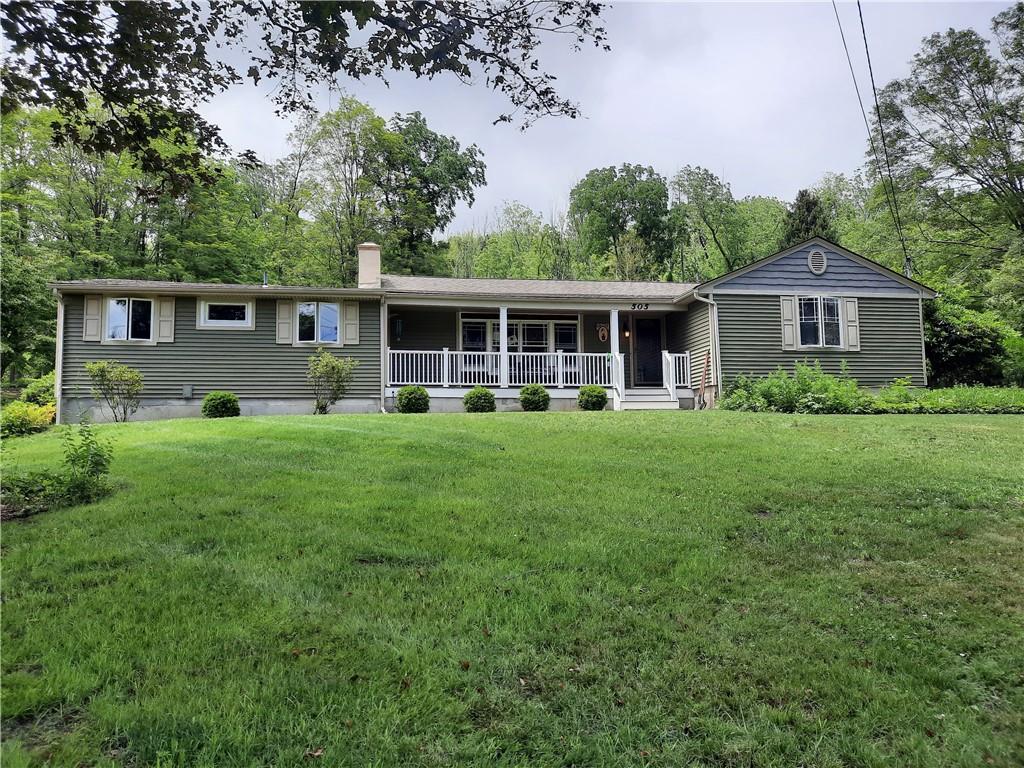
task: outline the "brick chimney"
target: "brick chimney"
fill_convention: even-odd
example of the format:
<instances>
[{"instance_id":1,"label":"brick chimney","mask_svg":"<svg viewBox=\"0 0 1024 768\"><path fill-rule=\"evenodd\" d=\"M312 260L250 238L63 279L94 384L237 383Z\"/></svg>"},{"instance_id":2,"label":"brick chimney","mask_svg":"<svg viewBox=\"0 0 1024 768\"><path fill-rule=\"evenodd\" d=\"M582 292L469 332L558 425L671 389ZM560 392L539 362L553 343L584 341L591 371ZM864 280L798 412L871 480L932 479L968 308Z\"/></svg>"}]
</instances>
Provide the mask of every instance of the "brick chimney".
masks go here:
<instances>
[{"instance_id":1,"label":"brick chimney","mask_svg":"<svg viewBox=\"0 0 1024 768\"><path fill-rule=\"evenodd\" d=\"M381 263L380 246L371 242L358 244L358 287L365 289L379 289L381 285Z\"/></svg>"}]
</instances>

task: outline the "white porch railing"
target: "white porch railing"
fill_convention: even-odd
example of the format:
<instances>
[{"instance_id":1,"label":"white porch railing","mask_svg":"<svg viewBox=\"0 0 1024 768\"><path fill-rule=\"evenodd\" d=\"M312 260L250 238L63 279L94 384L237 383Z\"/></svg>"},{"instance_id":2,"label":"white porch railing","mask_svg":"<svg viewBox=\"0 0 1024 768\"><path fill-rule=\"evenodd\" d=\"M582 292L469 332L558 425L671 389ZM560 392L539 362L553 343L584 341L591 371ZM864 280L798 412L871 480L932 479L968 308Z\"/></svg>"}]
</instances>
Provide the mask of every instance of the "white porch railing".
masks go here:
<instances>
[{"instance_id":1,"label":"white porch railing","mask_svg":"<svg viewBox=\"0 0 1024 768\"><path fill-rule=\"evenodd\" d=\"M671 392L680 387L687 388L691 387L690 372L690 357L689 352L681 353L671 353L663 350L663 381L666 388Z\"/></svg>"},{"instance_id":2,"label":"white porch railing","mask_svg":"<svg viewBox=\"0 0 1024 768\"><path fill-rule=\"evenodd\" d=\"M412 384L427 386L501 386L500 352L472 352L444 350L392 350L388 349L388 387ZM514 387L535 383L550 387L577 387L589 384L611 387L616 385L616 371L612 356L606 353L518 352L508 354L508 385Z\"/></svg>"}]
</instances>

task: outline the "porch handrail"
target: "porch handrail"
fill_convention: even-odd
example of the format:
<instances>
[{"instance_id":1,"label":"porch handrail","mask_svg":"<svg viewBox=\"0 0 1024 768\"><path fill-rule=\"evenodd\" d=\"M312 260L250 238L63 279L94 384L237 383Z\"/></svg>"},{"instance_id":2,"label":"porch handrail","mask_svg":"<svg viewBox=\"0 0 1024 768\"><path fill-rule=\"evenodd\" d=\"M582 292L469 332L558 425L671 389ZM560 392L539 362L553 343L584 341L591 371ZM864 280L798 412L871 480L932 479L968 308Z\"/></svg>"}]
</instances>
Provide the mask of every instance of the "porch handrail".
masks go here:
<instances>
[{"instance_id":1,"label":"porch handrail","mask_svg":"<svg viewBox=\"0 0 1024 768\"><path fill-rule=\"evenodd\" d=\"M672 389L679 387L691 388L691 378L690 355L689 351L682 353L672 353L663 351L663 376L667 388Z\"/></svg>"},{"instance_id":2,"label":"porch handrail","mask_svg":"<svg viewBox=\"0 0 1024 768\"><path fill-rule=\"evenodd\" d=\"M500 352L437 350L396 350L387 348L387 386L399 386L411 384L427 386L500 386ZM616 386L618 380L617 369L622 370L621 360L618 366L608 353L557 352L508 352L509 370L509 385L517 387L535 383L551 387L574 388L588 384L610 387Z\"/></svg>"}]
</instances>

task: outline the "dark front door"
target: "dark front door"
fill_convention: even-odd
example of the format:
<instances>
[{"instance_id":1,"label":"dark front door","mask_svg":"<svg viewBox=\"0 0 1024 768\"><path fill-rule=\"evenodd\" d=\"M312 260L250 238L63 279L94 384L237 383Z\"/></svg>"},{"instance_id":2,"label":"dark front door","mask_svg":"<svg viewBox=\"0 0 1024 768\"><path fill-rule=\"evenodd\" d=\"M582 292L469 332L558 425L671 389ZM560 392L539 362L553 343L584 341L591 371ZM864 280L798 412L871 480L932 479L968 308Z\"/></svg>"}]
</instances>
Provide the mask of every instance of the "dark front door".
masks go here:
<instances>
[{"instance_id":1,"label":"dark front door","mask_svg":"<svg viewBox=\"0 0 1024 768\"><path fill-rule=\"evenodd\" d=\"M661 318L647 318L635 317L634 322L634 362L635 382L636 386L663 386L662 369Z\"/></svg>"}]
</instances>

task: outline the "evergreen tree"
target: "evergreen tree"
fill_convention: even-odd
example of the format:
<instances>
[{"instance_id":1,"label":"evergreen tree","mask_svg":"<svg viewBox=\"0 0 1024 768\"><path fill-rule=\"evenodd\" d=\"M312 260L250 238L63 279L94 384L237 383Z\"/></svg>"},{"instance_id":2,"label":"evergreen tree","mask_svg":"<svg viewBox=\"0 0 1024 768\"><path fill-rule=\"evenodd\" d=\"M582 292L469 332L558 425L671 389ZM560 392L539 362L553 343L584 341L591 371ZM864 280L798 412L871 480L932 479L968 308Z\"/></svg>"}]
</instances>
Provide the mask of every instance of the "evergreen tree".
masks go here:
<instances>
[{"instance_id":1,"label":"evergreen tree","mask_svg":"<svg viewBox=\"0 0 1024 768\"><path fill-rule=\"evenodd\" d=\"M784 249L817 236L835 242L837 238L833 218L822 203L818 196L805 189L799 191L792 207L786 214L780 249Z\"/></svg>"}]
</instances>

